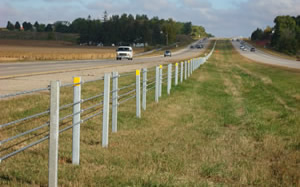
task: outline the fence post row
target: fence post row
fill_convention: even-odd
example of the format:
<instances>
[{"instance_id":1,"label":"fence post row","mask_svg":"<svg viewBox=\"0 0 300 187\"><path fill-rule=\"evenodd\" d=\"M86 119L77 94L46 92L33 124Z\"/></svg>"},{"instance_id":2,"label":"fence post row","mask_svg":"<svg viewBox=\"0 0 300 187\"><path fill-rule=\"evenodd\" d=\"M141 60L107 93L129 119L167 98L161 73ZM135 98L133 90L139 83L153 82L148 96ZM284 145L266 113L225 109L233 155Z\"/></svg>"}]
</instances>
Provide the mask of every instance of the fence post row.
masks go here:
<instances>
[{"instance_id":1,"label":"fence post row","mask_svg":"<svg viewBox=\"0 0 300 187\"><path fill-rule=\"evenodd\" d=\"M142 106L143 110L146 110L146 106L147 92L147 68L143 68L143 87L142 102Z\"/></svg>"},{"instance_id":2,"label":"fence post row","mask_svg":"<svg viewBox=\"0 0 300 187\"><path fill-rule=\"evenodd\" d=\"M155 102L158 103L159 99L159 75L160 69L159 71L159 66L156 66L155 82Z\"/></svg>"},{"instance_id":3,"label":"fence post row","mask_svg":"<svg viewBox=\"0 0 300 187\"><path fill-rule=\"evenodd\" d=\"M118 83L119 76L118 72L113 72L112 75L112 93L112 131L113 133L117 132L117 126L118 120L117 122L118 114Z\"/></svg>"},{"instance_id":4,"label":"fence post row","mask_svg":"<svg viewBox=\"0 0 300 187\"><path fill-rule=\"evenodd\" d=\"M159 81L159 97L163 96L162 95L162 91L163 77L163 67L161 64L160 66Z\"/></svg>"},{"instance_id":5,"label":"fence post row","mask_svg":"<svg viewBox=\"0 0 300 187\"><path fill-rule=\"evenodd\" d=\"M140 90L140 70L136 70L136 116L137 118L141 118L141 105Z\"/></svg>"},{"instance_id":6,"label":"fence post row","mask_svg":"<svg viewBox=\"0 0 300 187\"><path fill-rule=\"evenodd\" d=\"M72 164L77 165L79 165L80 157L80 122L81 116L80 112L81 108L81 102L80 104L81 98L81 77L73 77L73 117L72 124L73 122L72 135Z\"/></svg>"},{"instance_id":7,"label":"fence post row","mask_svg":"<svg viewBox=\"0 0 300 187\"><path fill-rule=\"evenodd\" d=\"M110 94L110 74L106 73L104 76L104 91L103 108L103 121L102 126L103 124L102 131L102 147L106 147L108 146L108 142L109 118L109 110L110 98L109 100Z\"/></svg>"},{"instance_id":8,"label":"fence post row","mask_svg":"<svg viewBox=\"0 0 300 187\"><path fill-rule=\"evenodd\" d=\"M50 116L49 141L48 174L48 186L57 187L58 183L58 158L59 138L60 104L60 81L51 81L50 86ZM82 121L81 118L81 86L82 84L81 77L73 77L73 101L72 144L72 164L79 165L80 159L80 126ZM110 84L111 74L107 73L104 76L103 108L102 129L102 147L108 147L110 100ZM185 80L211 56L216 44L215 42L213 49L207 56L186 61L180 63L180 80L181 84ZM113 72L112 75L113 79L112 84L112 132L117 132L118 104L118 80L119 76L118 72ZM163 73L163 66L156 66L155 81L155 102L159 103L159 99L162 95ZM136 116L141 119L141 81L140 70L136 70ZM142 106L143 110L146 110L147 94L147 68L143 68L143 85ZM168 64L167 83L167 93L170 94L172 85L172 64ZM175 85L178 85L179 68L177 62L175 65Z\"/></svg>"},{"instance_id":9,"label":"fence post row","mask_svg":"<svg viewBox=\"0 0 300 187\"><path fill-rule=\"evenodd\" d=\"M50 105L50 125L49 146L49 151L48 170L49 168L48 175L48 186L55 187L57 187L58 181L58 152L59 132L59 108L60 88L60 82L58 81L51 81Z\"/></svg>"}]
</instances>

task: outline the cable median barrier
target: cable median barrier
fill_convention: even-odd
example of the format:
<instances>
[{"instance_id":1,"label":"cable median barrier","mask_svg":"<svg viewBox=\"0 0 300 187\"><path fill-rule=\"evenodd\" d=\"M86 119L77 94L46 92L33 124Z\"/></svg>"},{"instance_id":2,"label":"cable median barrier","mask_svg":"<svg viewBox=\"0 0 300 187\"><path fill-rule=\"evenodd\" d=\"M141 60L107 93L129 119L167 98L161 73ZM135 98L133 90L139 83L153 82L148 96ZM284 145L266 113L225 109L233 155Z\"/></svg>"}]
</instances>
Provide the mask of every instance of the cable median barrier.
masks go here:
<instances>
[{"instance_id":1,"label":"cable median barrier","mask_svg":"<svg viewBox=\"0 0 300 187\"><path fill-rule=\"evenodd\" d=\"M61 85L59 81L52 81L48 87L44 88L4 95L0 95L0 99L5 99L25 95L33 97L38 93L48 91L47 98L49 97L50 102L42 101L43 106L37 108L43 108L42 112L35 112L34 107L22 112L31 114L19 119L15 119L16 111L11 111L12 114L8 114L12 120L8 121L0 125L1 138L0 143L0 162L43 142L49 139L49 164L48 168L49 174L49 185L57 186L58 135L72 128L72 164L79 165L80 161L80 130L82 124L98 116L102 115L102 147L108 147L109 141L109 123L111 117L112 132L116 133L118 130L118 113L119 107L130 101L135 99L136 113L136 118L141 118L142 110L145 111L147 104L147 98L152 97L157 104L162 96L162 92L166 89L166 96L170 95L173 87L183 83L188 78L192 75L193 71L197 70L212 54L215 48L216 42L207 57L190 59L179 63L172 63L165 65L161 65L151 68L143 68L132 72L121 74L117 72L107 73L104 76L94 80L84 81L79 77L73 77L73 82Z\"/></svg>"}]
</instances>

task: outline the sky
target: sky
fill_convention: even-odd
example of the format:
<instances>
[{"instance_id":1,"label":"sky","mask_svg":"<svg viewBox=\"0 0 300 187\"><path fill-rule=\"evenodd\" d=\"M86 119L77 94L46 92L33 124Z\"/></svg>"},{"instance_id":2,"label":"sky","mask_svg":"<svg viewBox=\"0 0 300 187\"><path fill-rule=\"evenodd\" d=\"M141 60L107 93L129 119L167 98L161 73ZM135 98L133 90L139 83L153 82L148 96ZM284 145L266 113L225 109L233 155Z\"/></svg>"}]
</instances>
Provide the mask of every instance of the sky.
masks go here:
<instances>
[{"instance_id":1,"label":"sky","mask_svg":"<svg viewBox=\"0 0 300 187\"><path fill-rule=\"evenodd\" d=\"M79 17L86 18L91 15L92 19L101 19L105 10L111 15L120 15L124 13L135 15L138 14L145 14L150 18L157 16L164 19L172 18L177 21L186 22L190 21L195 25L200 25L205 27L206 31L218 37L234 37L238 36L249 37L256 28L263 28L274 25L273 21L276 16L281 15L289 15L293 16L300 15L300 0L112 0L108 1L102 0L0 0L0 27L6 27L8 21L14 22L18 21L22 24L25 21L44 23L44 24L53 23L56 21L72 21Z\"/></svg>"}]
</instances>

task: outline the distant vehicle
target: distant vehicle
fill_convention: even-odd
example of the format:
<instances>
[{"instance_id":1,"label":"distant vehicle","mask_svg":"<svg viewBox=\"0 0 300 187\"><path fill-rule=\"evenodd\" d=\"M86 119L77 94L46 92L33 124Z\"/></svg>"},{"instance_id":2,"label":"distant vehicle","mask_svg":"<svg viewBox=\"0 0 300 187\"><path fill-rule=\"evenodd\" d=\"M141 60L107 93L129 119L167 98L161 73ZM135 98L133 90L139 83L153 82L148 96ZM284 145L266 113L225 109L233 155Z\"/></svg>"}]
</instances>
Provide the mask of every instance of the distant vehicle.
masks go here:
<instances>
[{"instance_id":1,"label":"distant vehicle","mask_svg":"<svg viewBox=\"0 0 300 187\"><path fill-rule=\"evenodd\" d=\"M116 60L120 60L124 59L133 60L133 52L132 47L126 46L120 46L116 51Z\"/></svg>"},{"instance_id":2,"label":"distant vehicle","mask_svg":"<svg viewBox=\"0 0 300 187\"><path fill-rule=\"evenodd\" d=\"M189 47L192 49L194 49L194 46L192 45Z\"/></svg>"},{"instance_id":3,"label":"distant vehicle","mask_svg":"<svg viewBox=\"0 0 300 187\"><path fill-rule=\"evenodd\" d=\"M253 46L250 50L251 52L255 52L256 50Z\"/></svg>"},{"instance_id":4,"label":"distant vehicle","mask_svg":"<svg viewBox=\"0 0 300 187\"><path fill-rule=\"evenodd\" d=\"M241 50L246 51L247 51L247 48L245 47Z\"/></svg>"},{"instance_id":5,"label":"distant vehicle","mask_svg":"<svg viewBox=\"0 0 300 187\"><path fill-rule=\"evenodd\" d=\"M165 50L164 57L170 56L168 57L171 57L171 51L167 50L166 52Z\"/></svg>"},{"instance_id":6,"label":"distant vehicle","mask_svg":"<svg viewBox=\"0 0 300 187\"><path fill-rule=\"evenodd\" d=\"M202 44L198 44L197 43L196 48L200 49L204 47L203 46Z\"/></svg>"},{"instance_id":7,"label":"distant vehicle","mask_svg":"<svg viewBox=\"0 0 300 187\"><path fill-rule=\"evenodd\" d=\"M244 49L246 47L242 45L241 44L240 49Z\"/></svg>"}]
</instances>

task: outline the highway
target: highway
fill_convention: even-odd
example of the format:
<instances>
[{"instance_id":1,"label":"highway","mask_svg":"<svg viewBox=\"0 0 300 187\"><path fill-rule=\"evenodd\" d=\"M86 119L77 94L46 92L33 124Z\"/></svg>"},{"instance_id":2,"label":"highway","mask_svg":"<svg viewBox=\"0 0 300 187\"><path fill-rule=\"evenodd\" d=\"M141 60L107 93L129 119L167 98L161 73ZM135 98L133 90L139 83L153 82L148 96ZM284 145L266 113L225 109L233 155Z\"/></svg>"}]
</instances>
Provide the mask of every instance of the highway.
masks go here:
<instances>
[{"instance_id":1,"label":"highway","mask_svg":"<svg viewBox=\"0 0 300 187\"><path fill-rule=\"evenodd\" d=\"M173 53L171 57L163 57L163 55L158 56L146 57L139 57L135 58L131 61L126 59L118 61L114 59L94 60L85 60L63 61L55 61L33 62L28 62L6 63L0 63L0 79L6 78L15 77L25 76L33 74L44 74L61 72L66 71L75 71L81 69L86 69L110 65L111 66L127 65L148 63L151 62L157 62L162 63L166 61L181 59L185 59L193 57L200 53L200 49L191 49L188 47L185 48ZM205 46L207 46L207 42L205 42Z\"/></svg>"},{"instance_id":2,"label":"highway","mask_svg":"<svg viewBox=\"0 0 300 187\"><path fill-rule=\"evenodd\" d=\"M234 46L239 53L247 58L251 59L252 60L266 64L277 66L285 67L287 68L300 69L300 61L295 61L281 58L273 56L262 51L258 49L257 48L255 52L251 52L250 50L253 46L245 42L244 45L245 46L247 50L245 51L241 50L240 47L240 42L236 41L232 41L233 46Z\"/></svg>"},{"instance_id":3,"label":"highway","mask_svg":"<svg viewBox=\"0 0 300 187\"><path fill-rule=\"evenodd\" d=\"M13 93L21 91L42 88L48 86L51 80L60 80L63 84L72 82L72 76L81 76L83 80L87 81L90 80L94 80L102 76L106 73L114 71L118 71L119 73L126 72L131 72L137 69L146 67L149 68L161 64L192 58L198 56L205 51L205 50L210 42L208 39L202 43L205 47L202 49L191 49L189 46L185 48L172 53L172 57L163 57L163 51L161 54L154 56L141 56L137 57L132 60L118 60L113 59L93 60L56 61L30 62L0 63L0 95ZM199 42L197 40L193 45Z\"/></svg>"}]
</instances>

